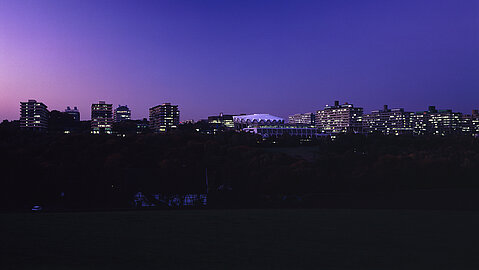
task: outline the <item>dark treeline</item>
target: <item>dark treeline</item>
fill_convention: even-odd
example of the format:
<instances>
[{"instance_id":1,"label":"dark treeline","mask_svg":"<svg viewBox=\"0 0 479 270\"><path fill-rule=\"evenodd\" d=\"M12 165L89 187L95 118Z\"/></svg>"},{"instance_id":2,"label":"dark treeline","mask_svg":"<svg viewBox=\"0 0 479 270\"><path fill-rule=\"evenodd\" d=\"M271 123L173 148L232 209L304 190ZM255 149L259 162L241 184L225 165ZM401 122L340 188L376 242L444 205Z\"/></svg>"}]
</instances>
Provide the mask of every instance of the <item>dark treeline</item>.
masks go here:
<instances>
[{"instance_id":1,"label":"dark treeline","mask_svg":"<svg viewBox=\"0 0 479 270\"><path fill-rule=\"evenodd\" d=\"M6 210L27 209L36 204L41 204L52 209L99 209L131 207L134 194L140 191L147 196L155 194L171 194L206 193L206 176L209 182L208 207L354 207L356 203L371 200L370 204L378 206L396 196L403 202L428 201L428 196L418 200L415 192L439 191L446 195L435 201L455 205L454 200L463 195L450 195L447 191L465 190L469 192L479 190L479 140L471 137L406 137L343 135L333 141L326 139L305 143L291 137L264 140L254 135L228 132L213 136L197 134L180 130L166 135L147 134L122 137L75 134L57 135L21 132L17 130L0 130L0 208Z\"/></svg>"}]
</instances>

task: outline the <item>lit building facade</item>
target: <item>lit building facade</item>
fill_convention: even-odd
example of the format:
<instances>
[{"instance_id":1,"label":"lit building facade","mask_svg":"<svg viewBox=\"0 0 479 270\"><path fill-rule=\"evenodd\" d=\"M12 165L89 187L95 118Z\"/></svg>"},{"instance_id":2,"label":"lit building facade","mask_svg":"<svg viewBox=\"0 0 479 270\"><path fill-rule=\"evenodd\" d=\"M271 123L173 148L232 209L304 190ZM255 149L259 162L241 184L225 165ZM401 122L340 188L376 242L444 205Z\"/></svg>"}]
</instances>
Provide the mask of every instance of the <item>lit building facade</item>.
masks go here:
<instances>
[{"instance_id":1,"label":"lit building facade","mask_svg":"<svg viewBox=\"0 0 479 270\"><path fill-rule=\"evenodd\" d=\"M64 112L67 114L72 116L74 121L80 121L80 113L77 107L76 106L72 109L68 106L66 110Z\"/></svg>"},{"instance_id":2,"label":"lit building facade","mask_svg":"<svg viewBox=\"0 0 479 270\"><path fill-rule=\"evenodd\" d=\"M429 134L428 121L429 121L428 114L427 112L418 112L414 113L410 113L411 125L413 129L413 134L416 135L425 135Z\"/></svg>"},{"instance_id":3,"label":"lit building facade","mask_svg":"<svg viewBox=\"0 0 479 270\"><path fill-rule=\"evenodd\" d=\"M211 128L212 132L215 134L221 131L230 130L234 129L234 124L233 115L225 115L221 112L219 116L209 116L208 119L208 123Z\"/></svg>"},{"instance_id":4,"label":"lit building facade","mask_svg":"<svg viewBox=\"0 0 479 270\"><path fill-rule=\"evenodd\" d=\"M316 115L313 113L305 113L303 114L295 114L288 117L288 123L293 124L302 124L306 125L315 126L315 121Z\"/></svg>"},{"instance_id":5,"label":"lit building facade","mask_svg":"<svg viewBox=\"0 0 479 270\"><path fill-rule=\"evenodd\" d=\"M96 104L92 104L91 109L91 134L112 134L113 114L112 108L112 104L106 104L105 101L100 101Z\"/></svg>"},{"instance_id":6,"label":"lit building facade","mask_svg":"<svg viewBox=\"0 0 479 270\"><path fill-rule=\"evenodd\" d=\"M48 127L49 112L46 105L42 103L35 100L28 100L28 102L20 102L20 128L24 130L46 131Z\"/></svg>"},{"instance_id":7,"label":"lit building facade","mask_svg":"<svg viewBox=\"0 0 479 270\"><path fill-rule=\"evenodd\" d=\"M316 128L309 125L295 124L278 124L274 125L270 124L270 125L259 124L259 125L248 127L243 129L244 132L247 132L260 135L265 138L272 137L279 137L285 135L304 138L313 138L321 136L328 136L325 134L320 134Z\"/></svg>"},{"instance_id":8,"label":"lit building facade","mask_svg":"<svg viewBox=\"0 0 479 270\"><path fill-rule=\"evenodd\" d=\"M120 105L115 109L114 116L114 120L115 122L119 122L127 120L131 120L131 110L125 104L124 106Z\"/></svg>"},{"instance_id":9,"label":"lit building facade","mask_svg":"<svg viewBox=\"0 0 479 270\"><path fill-rule=\"evenodd\" d=\"M471 126L472 124L471 132L473 136L478 137L479 137L479 118L474 118L473 117L472 122Z\"/></svg>"},{"instance_id":10,"label":"lit building facade","mask_svg":"<svg viewBox=\"0 0 479 270\"><path fill-rule=\"evenodd\" d=\"M412 114L414 133L416 135L439 135L443 136L453 134L462 134L464 131L469 129L467 126L469 125L467 120L463 117L462 113L454 112L451 110L437 110L435 106L429 106L428 111L416 112L413 116Z\"/></svg>"},{"instance_id":11,"label":"lit building facade","mask_svg":"<svg viewBox=\"0 0 479 270\"><path fill-rule=\"evenodd\" d=\"M363 132L367 134L370 133L381 133L387 135L394 135L413 134L413 130L411 117L411 113L405 112L403 108L395 109L389 109L387 105L385 105L382 110L377 110L373 111L369 114L365 114L362 118Z\"/></svg>"},{"instance_id":12,"label":"lit building facade","mask_svg":"<svg viewBox=\"0 0 479 270\"><path fill-rule=\"evenodd\" d=\"M321 136L324 134L319 134L317 129L313 126L304 124L285 124L283 118L278 117L267 114L253 114L249 115L239 115L233 117L236 130L260 135L265 138L270 137L277 137L286 135L304 138L311 138Z\"/></svg>"},{"instance_id":13,"label":"lit building facade","mask_svg":"<svg viewBox=\"0 0 479 270\"><path fill-rule=\"evenodd\" d=\"M461 133L461 125L462 113L454 112L451 110L439 110L430 114L429 120L430 132L434 135L443 135L441 136L452 134L457 134Z\"/></svg>"},{"instance_id":14,"label":"lit building facade","mask_svg":"<svg viewBox=\"0 0 479 270\"><path fill-rule=\"evenodd\" d=\"M171 103L163 103L165 104L158 105L149 109L150 127L153 131L158 133L167 132L178 127L179 123L180 116L180 112L177 105L171 105Z\"/></svg>"},{"instance_id":15,"label":"lit building facade","mask_svg":"<svg viewBox=\"0 0 479 270\"><path fill-rule=\"evenodd\" d=\"M468 134L473 135L474 128L473 125L473 116L468 114L462 114L460 121L460 132L463 134Z\"/></svg>"},{"instance_id":16,"label":"lit building facade","mask_svg":"<svg viewBox=\"0 0 479 270\"><path fill-rule=\"evenodd\" d=\"M473 110L471 116L470 124L471 134L476 137L479 137L479 111L477 110Z\"/></svg>"},{"instance_id":17,"label":"lit building facade","mask_svg":"<svg viewBox=\"0 0 479 270\"><path fill-rule=\"evenodd\" d=\"M461 120L461 133L467 135L471 135L477 137L479 137L479 112L478 110L474 110L473 109L472 114L463 114Z\"/></svg>"},{"instance_id":18,"label":"lit building facade","mask_svg":"<svg viewBox=\"0 0 479 270\"><path fill-rule=\"evenodd\" d=\"M234 125L236 130L244 130L242 129L261 125L271 125L284 124L284 119L279 117L273 116L269 114L252 114L248 115L241 115L233 116Z\"/></svg>"},{"instance_id":19,"label":"lit building facade","mask_svg":"<svg viewBox=\"0 0 479 270\"><path fill-rule=\"evenodd\" d=\"M355 133L362 133L362 120L363 108L355 107L351 104L346 103L342 105L339 104L339 101L335 101L334 106L327 106L322 110L317 111L315 119L315 123L316 127L323 133L344 133L348 132Z\"/></svg>"}]
</instances>

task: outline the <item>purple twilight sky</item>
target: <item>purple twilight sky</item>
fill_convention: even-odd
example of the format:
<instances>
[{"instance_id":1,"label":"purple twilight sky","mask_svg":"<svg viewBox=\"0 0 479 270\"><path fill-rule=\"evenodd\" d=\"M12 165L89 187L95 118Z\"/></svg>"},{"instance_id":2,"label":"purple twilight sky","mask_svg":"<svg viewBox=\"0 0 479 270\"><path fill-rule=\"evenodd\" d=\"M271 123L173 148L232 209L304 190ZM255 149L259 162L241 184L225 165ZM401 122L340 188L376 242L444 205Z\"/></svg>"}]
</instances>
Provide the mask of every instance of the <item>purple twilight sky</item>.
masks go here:
<instances>
[{"instance_id":1,"label":"purple twilight sky","mask_svg":"<svg viewBox=\"0 0 479 270\"><path fill-rule=\"evenodd\" d=\"M264 1L260 0L216 1L181 0L159 1L44 0L40 1L0 0L0 119L19 119L19 102L34 98L43 102L51 109L63 110L68 106L78 106L84 119L90 119L90 104L102 99L117 106L125 103L132 109L133 119L147 117L149 107L166 102L180 105L181 120L204 118L221 113L268 113L284 117L290 114L317 110L338 100L364 107L366 112L386 104L412 111L423 110L429 105L466 112L479 107L479 1L475 0L380 0Z\"/></svg>"}]
</instances>

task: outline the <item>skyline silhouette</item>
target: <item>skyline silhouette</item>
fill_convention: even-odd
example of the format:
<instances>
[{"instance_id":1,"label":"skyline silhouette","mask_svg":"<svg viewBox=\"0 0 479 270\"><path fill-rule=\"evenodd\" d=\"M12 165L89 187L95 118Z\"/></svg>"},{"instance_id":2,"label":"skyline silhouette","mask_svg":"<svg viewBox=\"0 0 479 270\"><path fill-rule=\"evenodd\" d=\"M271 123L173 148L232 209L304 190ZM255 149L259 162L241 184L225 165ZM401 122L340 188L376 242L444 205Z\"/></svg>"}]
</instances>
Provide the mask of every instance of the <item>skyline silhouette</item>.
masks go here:
<instances>
[{"instance_id":1,"label":"skyline silhouette","mask_svg":"<svg viewBox=\"0 0 479 270\"><path fill-rule=\"evenodd\" d=\"M285 118L289 115L317 110L336 100L352 103L368 111L379 109L386 103L393 108L402 107L410 111L426 110L429 105L466 113L479 107L479 32L478 1L408 1L393 2L375 1L226 1L177 2L161 1L124 2L110 1L13 1L0 3L0 119L18 120L19 102L34 99L44 102L49 108L62 111L68 106L78 106L84 120L89 119L89 106L100 99L115 104L127 104L132 110L132 119L148 117L148 108L166 102L177 104L181 107L181 119L203 119L210 115L244 113L270 113Z\"/></svg>"}]
</instances>

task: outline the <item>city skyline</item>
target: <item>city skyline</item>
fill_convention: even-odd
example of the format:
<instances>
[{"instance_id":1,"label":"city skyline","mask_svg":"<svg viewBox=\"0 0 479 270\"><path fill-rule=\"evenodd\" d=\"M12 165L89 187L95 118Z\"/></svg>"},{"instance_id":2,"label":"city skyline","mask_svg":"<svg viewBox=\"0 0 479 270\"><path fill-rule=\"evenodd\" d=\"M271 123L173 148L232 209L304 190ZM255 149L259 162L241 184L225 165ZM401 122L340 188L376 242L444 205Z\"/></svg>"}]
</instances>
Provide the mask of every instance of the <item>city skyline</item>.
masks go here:
<instances>
[{"instance_id":1,"label":"city skyline","mask_svg":"<svg viewBox=\"0 0 479 270\"><path fill-rule=\"evenodd\" d=\"M403 107L410 111L420 111L431 105L468 114L479 106L479 22L477 1L404 1L393 3L378 1L323 1L305 1L300 3L283 1L206 1L201 3L144 1L140 5L134 2L82 1L0 2L0 119L15 120L19 118L18 103L34 98L48 105L50 110L63 111L66 106L78 106L83 121L89 119L89 106L101 99L114 104L128 104L134 119L148 118L148 109L165 101L182 107L181 120L205 119L210 115L244 113L270 113L286 118L290 115L318 110L337 99L362 106L365 111L372 111L387 103L391 108Z\"/></svg>"},{"instance_id":2,"label":"city skyline","mask_svg":"<svg viewBox=\"0 0 479 270\"><path fill-rule=\"evenodd\" d=\"M387 108L395 110L399 110L400 109L407 112L416 113L422 112L432 108L440 110L450 110L465 115L469 115L472 113L477 113L478 109L473 108L471 111L467 112L458 111L453 108L445 108L439 107L435 105L425 105L422 109L416 110L409 110L404 106L392 107L388 104L384 104L368 111L364 110L364 106L359 105L360 108L363 109L364 113L373 113L382 109ZM354 105L350 102L342 102L335 100L328 104L324 104L323 106L308 112L303 111L301 112L289 114L284 117L274 113L275 112L264 112L268 114L271 113L280 117L286 120L290 118L295 116L297 117L309 114L315 114L319 111L336 106L345 105ZM196 121L207 120L211 117L215 117L219 115L230 115L237 116L255 114L263 114L263 112L258 113L259 112L245 113L239 112L228 114L222 112L218 112L218 113L207 116L203 118L195 119L193 120ZM64 109L49 108L48 111L53 111L66 112L72 109L67 105ZM164 102L164 103L153 106L147 109L151 112L152 108L167 104L172 104L169 102ZM91 116L83 116L80 121L85 121L92 120ZM145 117L139 118L128 118L132 120L150 119L150 114ZM31 98L27 100L32 101L40 102L49 106L44 101L32 99ZM194 119L181 119L180 117L180 122L188 122ZM128 108L128 104L124 105L118 104L117 108L124 107ZM17 120L22 116L20 111L18 119L3 119L10 121ZM114 119L114 111L112 108L112 119ZM75 110L82 115L80 111L74 106ZM20 104L21 105L28 101L21 101ZM94 105L98 102L90 104L90 106ZM109 101L98 101L104 103ZM129 114L133 113L130 109ZM181 106L177 104L176 107Z\"/></svg>"}]
</instances>

